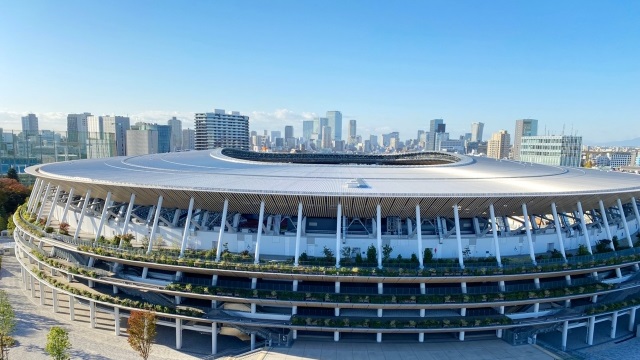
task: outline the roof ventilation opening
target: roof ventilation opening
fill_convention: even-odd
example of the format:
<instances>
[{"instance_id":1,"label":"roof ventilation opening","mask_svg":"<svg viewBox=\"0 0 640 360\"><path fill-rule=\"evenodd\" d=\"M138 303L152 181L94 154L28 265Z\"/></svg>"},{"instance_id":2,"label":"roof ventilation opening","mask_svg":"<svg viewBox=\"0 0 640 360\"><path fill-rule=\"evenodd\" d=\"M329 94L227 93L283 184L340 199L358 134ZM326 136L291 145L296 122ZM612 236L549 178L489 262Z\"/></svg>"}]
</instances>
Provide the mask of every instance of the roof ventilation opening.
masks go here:
<instances>
[{"instance_id":1,"label":"roof ventilation opening","mask_svg":"<svg viewBox=\"0 0 640 360\"><path fill-rule=\"evenodd\" d=\"M349 188L369 188L368 184L362 179L360 178L354 178L356 179L351 179L346 182L346 186Z\"/></svg>"}]
</instances>

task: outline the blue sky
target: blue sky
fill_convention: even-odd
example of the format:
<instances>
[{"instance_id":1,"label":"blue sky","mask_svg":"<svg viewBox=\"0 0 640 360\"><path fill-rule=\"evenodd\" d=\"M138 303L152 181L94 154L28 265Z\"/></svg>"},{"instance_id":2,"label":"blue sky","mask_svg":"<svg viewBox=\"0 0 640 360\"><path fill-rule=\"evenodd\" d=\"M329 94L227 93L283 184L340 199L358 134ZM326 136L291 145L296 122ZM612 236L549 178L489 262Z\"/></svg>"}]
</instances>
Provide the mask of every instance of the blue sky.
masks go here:
<instances>
[{"instance_id":1,"label":"blue sky","mask_svg":"<svg viewBox=\"0 0 640 360\"><path fill-rule=\"evenodd\" d=\"M589 141L621 140L640 136L640 20L640 2L634 1L293 1L5 1L0 2L0 128L19 128L19 115L34 111L41 118L41 128L65 128L66 113L87 111L96 114L127 114L141 120L162 122L174 115L192 123L192 113L221 108L250 114L252 130L280 130L289 123L295 126L296 135L301 135L301 120L340 109L345 120L356 119L362 136L398 130L402 138L415 137L417 129L426 129L430 119L443 117L452 136L468 132L472 121L485 122L485 137L501 128L513 133L516 118L539 118L539 130L555 133L575 131Z\"/></svg>"}]
</instances>

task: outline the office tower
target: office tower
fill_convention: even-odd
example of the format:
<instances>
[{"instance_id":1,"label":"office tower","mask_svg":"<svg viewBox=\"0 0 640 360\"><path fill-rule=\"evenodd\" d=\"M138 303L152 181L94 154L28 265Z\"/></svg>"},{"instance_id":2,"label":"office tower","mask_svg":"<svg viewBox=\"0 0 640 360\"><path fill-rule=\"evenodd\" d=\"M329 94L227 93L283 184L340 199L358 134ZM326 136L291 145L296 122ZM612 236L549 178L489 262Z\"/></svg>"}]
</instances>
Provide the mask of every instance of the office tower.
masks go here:
<instances>
[{"instance_id":1,"label":"office tower","mask_svg":"<svg viewBox=\"0 0 640 360\"><path fill-rule=\"evenodd\" d=\"M328 126L328 118L324 118L318 117L313 120L314 122L313 133L321 135L322 131L322 129L324 126Z\"/></svg>"},{"instance_id":2,"label":"office tower","mask_svg":"<svg viewBox=\"0 0 640 360\"><path fill-rule=\"evenodd\" d=\"M328 126L324 126L322 127L321 140L321 147L325 149L329 149L332 148L332 128Z\"/></svg>"},{"instance_id":3,"label":"office tower","mask_svg":"<svg viewBox=\"0 0 640 360\"><path fill-rule=\"evenodd\" d=\"M437 133L444 133L446 130L446 125L442 119L434 119L430 121L429 131L427 141L426 150L436 150L436 141Z\"/></svg>"},{"instance_id":4,"label":"office tower","mask_svg":"<svg viewBox=\"0 0 640 360\"><path fill-rule=\"evenodd\" d=\"M342 115L340 111L327 111L326 116L328 120L327 126L331 127L332 131L332 140L342 140Z\"/></svg>"},{"instance_id":5,"label":"office tower","mask_svg":"<svg viewBox=\"0 0 640 360\"><path fill-rule=\"evenodd\" d=\"M310 140L312 137L313 132L314 134L315 121L313 120L306 120L308 121L303 121L303 139L306 141Z\"/></svg>"},{"instance_id":6,"label":"office tower","mask_svg":"<svg viewBox=\"0 0 640 360\"><path fill-rule=\"evenodd\" d=\"M425 131L423 130L418 130L417 134L417 138L416 139L418 142L423 141L425 141L424 136L425 138Z\"/></svg>"},{"instance_id":7,"label":"office tower","mask_svg":"<svg viewBox=\"0 0 640 360\"><path fill-rule=\"evenodd\" d=\"M194 150L195 148L195 131L192 129L183 129L182 132L182 150Z\"/></svg>"},{"instance_id":8,"label":"office tower","mask_svg":"<svg viewBox=\"0 0 640 360\"><path fill-rule=\"evenodd\" d=\"M484 123L480 122L473 122L471 126L471 141L474 142L478 142L482 141L483 135L483 133Z\"/></svg>"},{"instance_id":9,"label":"office tower","mask_svg":"<svg viewBox=\"0 0 640 360\"><path fill-rule=\"evenodd\" d=\"M520 150L521 138L524 136L534 136L538 135L538 120L532 119L523 119L519 120L516 120L516 127L514 137L514 141L512 155L513 153L513 159L520 160Z\"/></svg>"},{"instance_id":10,"label":"office tower","mask_svg":"<svg viewBox=\"0 0 640 360\"><path fill-rule=\"evenodd\" d=\"M87 138L88 134L87 116L91 116L91 113L84 113L80 114L68 114L67 119L67 141L75 145L78 144L84 144Z\"/></svg>"},{"instance_id":11,"label":"office tower","mask_svg":"<svg viewBox=\"0 0 640 360\"><path fill-rule=\"evenodd\" d=\"M140 149L148 149L149 153L167 153L171 151L171 127L168 125L163 125L139 122L138 122L127 131L127 155L131 155L135 153L139 153L141 151L148 151ZM129 151L128 147L132 145L131 141L136 141L136 139L147 142L147 144L140 145L136 149ZM141 134L130 135L131 132L137 132L135 131L147 132L147 135L139 135ZM132 136L134 140L129 140Z\"/></svg>"},{"instance_id":12,"label":"office tower","mask_svg":"<svg viewBox=\"0 0 640 360\"><path fill-rule=\"evenodd\" d=\"M520 149L518 156L520 161L536 163L557 166L580 167L582 148L582 136L560 135L543 135L541 136L521 136Z\"/></svg>"},{"instance_id":13,"label":"office tower","mask_svg":"<svg viewBox=\"0 0 640 360\"><path fill-rule=\"evenodd\" d=\"M378 137L377 135L370 135L369 139L370 143L371 151L372 151L376 150L379 146L379 142Z\"/></svg>"},{"instance_id":14,"label":"office tower","mask_svg":"<svg viewBox=\"0 0 640 360\"><path fill-rule=\"evenodd\" d=\"M157 153L158 145L158 131L150 128L140 129L136 126L132 126L132 129L126 131L127 151L127 156L136 156Z\"/></svg>"},{"instance_id":15,"label":"office tower","mask_svg":"<svg viewBox=\"0 0 640 360\"><path fill-rule=\"evenodd\" d=\"M240 115L240 113L235 111L228 113L221 109L216 109L211 113L197 113L195 116L195 146L196 150L202 150L223 147L245 150L249 150L249 117L245 115Z\"/></svg>"},{"instance_id":16,"label":"office tower","mask_svg":"<svg viewBox=\"0 0 640 360\"><path fill-rule=\"evenodd\" d=\"M23 116L21 119L22 125L22 132L25 137L37 135L39 130L38 123L38 119L36 115L31 113L30 112L27 116Z\"/></svg>"},{"instance_id":17,"label":"office tower","mask_svg":"<svg viewBox=\"0 0 640 360\"><path fill-rule=\"evenodd\" d=\"M103 131L107 134L109 134L109 139L115 143L115 153L111 156L123 156L127 154L126 149L126 131L130 129L130 118L123 116L102 116L103 122Z\"/></svg>"},{"instance_id":18,"label":"office tower","mask_svg":"<svg viewBox=\"0 0 640 360\"><path fill-rule=\"evenodd\" d=\"M171 129L171 151L181 150L183 145L182 144L182 121L176 118L177 117L173 117L167 121L167 125L169 125Z\"/></svg>"},{"instance_id":19,"label":"office tower","mask_svg":"<svg viewBox=\"0 0 640 360\"><path fill-rule=\"evenodd\" d=\"M510 136L506 130L500 130L492 135L491 139L488 141L487 150L487 157L499 159L508 158L509 154Z\"/></svg>"},{"instance_id":20,"label":"office tower","mask_svg":"<svg viewBox=\"0 0 640 360\"><path fill-rule=\"evenodd\" d=\"M294 138L294 127L290 125L286 125L285 128L284 132L285 136L284 137L285 139Z\"/></svg>"},{"instance_id":21,"label":"office tower","mask_svg":"<svg viewBox=\"0 0 640 360\"><path fill-rule=\"evenodd\" d=\"M280 131L271 131L271 142L274 143L277 138L282 138L282 132Z\"/></svg>"},{"instance_id":22,"label":"office tower","mask_svg":"<svg viewBox=\"0 0 640 360\"><path fill-rule=\"evenodd\" d=\"M356 120L350 120L349 122L348 145L353 145L357 144L356 139Z\"/></svg>"},{"instance_id":23,"label":"office tower","mask_svg":"<svg viewBox=\"0 0 640 360\"><path fill-rule=\"evenodd\" d=\"M130 121L129 117L117 116L99 116L87 115L87 158L102 158L114 156L123 156L127 154L126 149L126 132L130 127Z\"/></svg>"}]
</instances>

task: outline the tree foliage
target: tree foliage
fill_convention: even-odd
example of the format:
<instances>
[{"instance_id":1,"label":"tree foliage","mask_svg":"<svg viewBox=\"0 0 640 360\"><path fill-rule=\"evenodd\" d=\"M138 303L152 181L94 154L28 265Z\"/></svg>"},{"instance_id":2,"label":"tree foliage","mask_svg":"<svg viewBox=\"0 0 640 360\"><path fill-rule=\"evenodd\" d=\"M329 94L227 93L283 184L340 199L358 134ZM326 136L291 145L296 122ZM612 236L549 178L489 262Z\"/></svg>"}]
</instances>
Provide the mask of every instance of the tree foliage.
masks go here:
<instances>
[{"instance_id":1,"label":"tree foliage","mask_svg":"<svg viewBox=\"0 0 640 360\"><path fill-rule=\"evenodd\" d=\"M57 326L53 326L50 330L47 336L47 342L45 350L54 360L66 360L70 359L69 350L71 348L71 344L69 340L68 331L61 327Z\"/></svg>"},{"instance_id":2,"label":"tree foliage","mask_svg":"<svg viewBox=\"0 0 640 360\"><path fill-rule=\"evenodd\" d=\"M151 348L155 339L156 333L156 318L155 313L146 311L137 311L132 311L128 320L128 327L127 331L129 335L128 341L131 347L140 355L142 359L148 359L151 351Z\"/></svg>"},{"instance_id":3,"label":"tree foliage","mask_svg":"<svg viewBox=\"0 0 640 360\"><path fill-rule=\"evenodd\" d=\"M19 177L17 172L15 168L11 167L10 167L7 173L7 178L15 180L18 182L19 182Z\"/></svg>"},{"instance_id":4,"label":"tree foliage","mask_svg":"<svg viewBox=\"0 0 640 360\"><path fill-rule=\"evenodd\" d=\"M14 344L10 336L13 332L16 326L15 315L7 295L4 291L0 290L0 360L8 359L8 347Z\"/></svg>"},{"instance_id":5,"label":"tree foliage","mask_svg":"<svg viewBox=\"0 0 640 360\"><path fill-rule=\"evenodd\" d=\"M9 178L0 178L0 213L7 215L13 213L19 205L25 202L25 200L29 195L30 189L13 179Z\"/></svg>"}]
</instances>

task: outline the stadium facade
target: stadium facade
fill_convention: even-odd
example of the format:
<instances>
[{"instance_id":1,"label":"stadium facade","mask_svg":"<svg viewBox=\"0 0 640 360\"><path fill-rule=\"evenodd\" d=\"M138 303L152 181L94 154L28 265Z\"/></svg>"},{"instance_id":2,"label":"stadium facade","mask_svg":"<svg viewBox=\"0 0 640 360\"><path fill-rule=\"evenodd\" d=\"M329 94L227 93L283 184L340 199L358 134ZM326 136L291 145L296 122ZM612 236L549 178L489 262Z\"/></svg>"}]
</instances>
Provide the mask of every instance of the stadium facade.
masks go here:
<instances>
[{"instance_id":1,"label":"stadium facade","mask_svg":"<svg viewBox=\"0 0 640 360\"><path fill-rule=\"evenodd\" d=\"M37 178L30 200L15 214L15 236L25 289L52 288L54 300L61 292L72 297L71 306L88 306L94 327L96 311L107 311L120 320L137 307L156 311L163 325L176 328L176 348L181 348L185 329L212 334L212 352L216 353L218 335L233 335L249 340L252 347L264 339L278 346L305 335L326 336L337 340L367 337L380 342L413 339L421 342L434 333L450 333L462 341L469 332L489 332L514 344L536 337L539 332L558 331L565 347L569 329L586 328L586 342L591 345L596 324L610 321L614 337L618 317L628 316L629 329L633 328L640 297L635 282L640 255L635 243L640 219L637 200L640 190L636 175L531 164L435 152L382 155L289 154L256 153L230 149L211 150L55 163L30 167L26 170Z\"/></svg>"}]
</instances>

